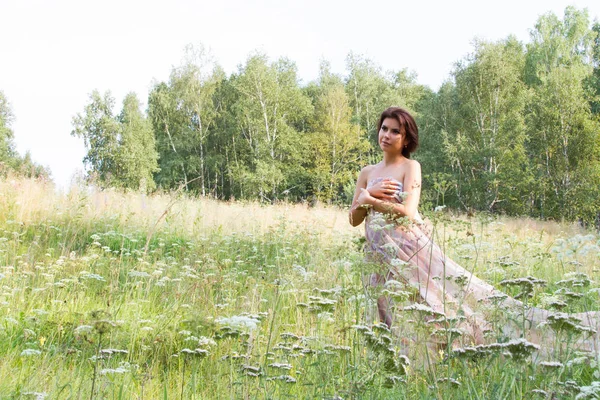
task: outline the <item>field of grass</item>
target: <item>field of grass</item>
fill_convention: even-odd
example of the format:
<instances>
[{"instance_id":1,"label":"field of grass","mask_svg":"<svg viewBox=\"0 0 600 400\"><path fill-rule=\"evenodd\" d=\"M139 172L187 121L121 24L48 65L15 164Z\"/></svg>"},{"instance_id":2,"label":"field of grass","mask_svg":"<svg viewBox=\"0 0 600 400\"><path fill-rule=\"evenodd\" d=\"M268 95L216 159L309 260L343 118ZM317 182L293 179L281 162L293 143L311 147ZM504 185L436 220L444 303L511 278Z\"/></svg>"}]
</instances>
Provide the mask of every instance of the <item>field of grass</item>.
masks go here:
<instances>
[{"instance_id":1,"label":"field of grass","mask_svg":"<svg viewBox=\"0 0 600 400\"><path fill-rule=\"evenodd\" d=\"M396 303L396 328L392 333L372 321L374 293L364 290L361 275L374 266L364 264L360 240L364 227L351 228L344 210L284 204L271 206L181 198L170 207L173 198L81 189L60 195L48 185L30 180L0 180L0 399L400 399L445 399L600 398L600 372L597 354L581 351L571 345L577 334L557 327L556 344L528 355L526 347L490 346L487 351L469 355L440 345L433 349L429 339L435 326L416 313L401 309L417 300L415 295ZM449 256L495 285L507 279L531 276L547 281L545 285L537 285L528 303L548 307L563 303L565 311L600 310L598 272L600 265L600 238L573 225L482 216L455 218L441 212L429 215L439 241ZM489 344L508 340L489 334ZM453 347L471 346L459 337ZM514 296L521 289L504 287Z\"/></svg>"}]
</instances>

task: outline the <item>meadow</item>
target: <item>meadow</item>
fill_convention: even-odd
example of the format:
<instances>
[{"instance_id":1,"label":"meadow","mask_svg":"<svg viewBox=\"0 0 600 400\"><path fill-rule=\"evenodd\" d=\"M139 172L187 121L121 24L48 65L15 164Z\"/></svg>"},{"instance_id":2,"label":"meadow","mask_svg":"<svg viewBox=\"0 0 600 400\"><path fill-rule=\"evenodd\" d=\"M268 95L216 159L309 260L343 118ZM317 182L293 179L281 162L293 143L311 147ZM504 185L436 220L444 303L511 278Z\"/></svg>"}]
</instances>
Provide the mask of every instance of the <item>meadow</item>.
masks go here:
<instances>
[{"instance_id":1,"label":"meadow","mask_svg":"<svg viewBox=\"0 0 600 400\"><path fill-rule=\"evenodd\" d=\"M0 179L0 398L7 399L444 399L600 398L600 370L598 355L575 346L582 333L567 323L551 325L556 344L534 348L531 343L489 333L487 347L477 348L460 337L431 344L436 325L429 323L415 293L397 297L395 328L392 332L373 321L373 301L378 294L364 288L361 276L376 266L366 264L361 250L363 227L351 228L344 209L296 204L229 203L166 194L153 196L83 188L59 194L50 184L27 179ZM496 217L491 215L457 216L442 211L426 213L438 242L450 257L511 295L526 292L527 303L568 312L600 309L600 284L594 280L600 267L600 237L573 224Z\"/></svg>"}]
</instances>

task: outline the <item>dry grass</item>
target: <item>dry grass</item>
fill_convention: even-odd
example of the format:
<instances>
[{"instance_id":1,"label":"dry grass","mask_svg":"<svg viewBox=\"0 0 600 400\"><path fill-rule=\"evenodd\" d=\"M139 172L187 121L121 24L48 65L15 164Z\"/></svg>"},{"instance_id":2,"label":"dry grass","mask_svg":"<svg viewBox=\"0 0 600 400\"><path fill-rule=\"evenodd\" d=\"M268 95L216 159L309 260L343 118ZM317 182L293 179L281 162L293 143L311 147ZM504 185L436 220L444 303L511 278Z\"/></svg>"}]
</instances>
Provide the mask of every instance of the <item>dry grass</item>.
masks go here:
<instances>
[{"instance_id":1,"label":"dry grass","mask_svg":"<svg viewBox=\"0 0 600 400\"><path fill-rule=\"evenodd\" d=\"M103 190L93 187L73 187L67 192L56 191L53 184L32 179L0 179L0 197L5 208L12 206L14 219L25 223L43 220L53 215L67 215L92 220L109 217L123 224L133 224L137 227L150 229L167 209L174 197L169 193L146 195L138 193L118 191L113 189ZM169 210L165 219L160 222L161 226L174 227L187 233L196 233L220 227L227 231L248 231L254 233L262 233L281 223L312 227L325 234L359 235L364 230L362 226L354 228L348 223L346 210L333 206L309 207L303 204L282 203L274 205L267 205L256 202L227 202L206 198L195 198L183 194ZM533 234L553 238L585 234L586 230L575 223L536 220L528 217L498 217L495 222L497 233L511 233L519 238L525 238ZM463 215L451 215L452 219L463 221L475 229L479 222L477 218L469 218Z\"/></svg>"},{"instance_id":2,"label":"dry grass","mask_svg":"<svg viewBox=\"0 0 600 400\"><path fill-rule=\"evenodd\" d=\"M262 233L277 225L284 223L318 229L322 234L359 234L363 228L354 228L348 223L346 211L337 207L319 206L313 208L300 204L281 203L276 205L266 205L255 202L225 202L207 198L195 198L181 194L169 210L169 205L174 197L167 193L147 196L139 193L113 190L100 190L94 187L73 187L66 193L56 191L52 184L28 179L9 179L0 181L0 197L6 212L8 207L12 211L13 219L24 223L40 221L56 215L65 215L90 220L109 218L122 225L133 225L138 228L150 229L168 208L168 214L158 223L162 227L169 227L189 234L193 234L220 227L227 231L246 231L254 233Z\"/></svg>"}]
</instances>

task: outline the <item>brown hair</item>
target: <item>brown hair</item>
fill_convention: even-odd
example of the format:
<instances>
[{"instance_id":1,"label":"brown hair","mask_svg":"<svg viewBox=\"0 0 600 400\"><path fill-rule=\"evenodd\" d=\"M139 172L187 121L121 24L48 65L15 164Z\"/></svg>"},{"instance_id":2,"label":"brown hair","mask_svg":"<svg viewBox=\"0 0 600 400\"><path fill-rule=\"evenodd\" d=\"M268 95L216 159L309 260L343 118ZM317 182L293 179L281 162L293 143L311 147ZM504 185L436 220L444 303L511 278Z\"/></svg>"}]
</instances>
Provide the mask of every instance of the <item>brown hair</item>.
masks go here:
<instances>
[{"instance_id":1,"label":"brown hair","mask_svg":"<svg viewBox=\"0 0 600 400\"><path fill-rule=\"evenodd\" d=\"M391 118L397 120L404 134L406 142L404 147L401 152L404 157L410 158L410 154L416 150L418 146L418 127L413 117L404 109L397 107L390 107L381 114L377 127L377 132L379 132L383 123L386 118Z\"/></svg>"}]
</instances>

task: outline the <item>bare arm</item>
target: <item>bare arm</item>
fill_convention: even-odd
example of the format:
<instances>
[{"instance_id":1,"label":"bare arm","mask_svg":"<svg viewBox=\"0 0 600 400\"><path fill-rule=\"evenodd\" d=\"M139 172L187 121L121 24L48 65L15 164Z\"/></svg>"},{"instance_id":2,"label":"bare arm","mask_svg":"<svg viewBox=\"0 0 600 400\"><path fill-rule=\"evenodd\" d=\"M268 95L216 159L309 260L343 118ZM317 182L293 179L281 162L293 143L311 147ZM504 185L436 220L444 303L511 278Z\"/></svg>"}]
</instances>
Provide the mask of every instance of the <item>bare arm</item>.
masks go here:
<instances>
[{"instance_id":1,"label":"bare arm","mask_svg":"<svg viewBox=\"0 0 600 400\"><path fill-rule=\"evenodd\" d=\"M405 175L403 185L404 191L408 194L402 203L405 207L405 215L410 218L414 218L417 213L418 207L420 201L421 187L421 167L418 161L414 160L410 160L409 167Z\"/></svg>"},{"instance_id":2,"label":"bare arm","mask_svg":"<svg viewBox=\"0 0 600 400\"><path fill-rule=\"evenodd\" d=\"M349 221L352 226L357 226L361 224L365 218L367 214L367 209L361 205L364 203L359 203L358 200L362 190L366 190L367 185L368 181L368 175L370 170L373 166L367 166L362 169L357 180L356 188L351 208L349 212Z\"/></svg>"},{"instance_id":3,"label":"bare arm","mask_svg":"<svg viewBox=\"0 0 600 400\"><path fill-rule=\"evenodd\" d=\"M403 187L407 195L402 204L393 203L373 197L367 190L362 190L356 200L357 203L371 205L374 210L385 213L394 214L401 216L406 216L412 219L416 214L420 198L421 188L421 171L420 164L416 161L411 160L404 178Z\"/></svg>"}]
</instances>

